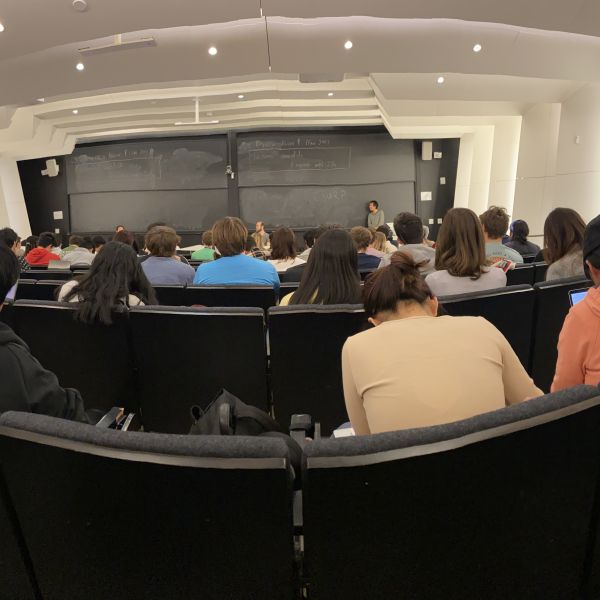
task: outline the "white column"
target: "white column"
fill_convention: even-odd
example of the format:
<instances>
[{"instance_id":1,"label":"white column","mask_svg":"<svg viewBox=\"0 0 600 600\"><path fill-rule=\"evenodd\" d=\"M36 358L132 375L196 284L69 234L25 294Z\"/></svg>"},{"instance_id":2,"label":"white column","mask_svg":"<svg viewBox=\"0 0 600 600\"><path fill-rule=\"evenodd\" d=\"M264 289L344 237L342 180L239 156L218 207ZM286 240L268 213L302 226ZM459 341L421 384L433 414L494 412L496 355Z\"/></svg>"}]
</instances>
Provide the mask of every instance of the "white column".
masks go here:
<instances>
[{"instance_id":1,"label":"white column","mask_svg":"<svg viewBox=\"0 0 600 600\"><path fill-rule=\"evenodd\" d=\"M31 235L31 231L22 188L16 161L12 159L0 157L0 224L4 227L10 227L16 231L22 239Z\"/></svg>"}]
</instances>

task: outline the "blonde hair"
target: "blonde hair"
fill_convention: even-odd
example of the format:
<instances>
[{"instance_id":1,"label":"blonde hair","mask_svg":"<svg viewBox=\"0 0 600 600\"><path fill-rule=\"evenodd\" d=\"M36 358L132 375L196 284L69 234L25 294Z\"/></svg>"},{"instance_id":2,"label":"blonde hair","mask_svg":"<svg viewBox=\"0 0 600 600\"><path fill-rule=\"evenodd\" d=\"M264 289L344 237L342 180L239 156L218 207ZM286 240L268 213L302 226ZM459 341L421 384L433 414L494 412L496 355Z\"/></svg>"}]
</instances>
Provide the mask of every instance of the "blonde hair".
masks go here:
<instances>
[{"instance_id":1,"label":"blonde hair","mask_svg":"<svg viewBox=\"0 0 600 600\"><path fill-rule=\"evenodd\" d=\"M374 237L372 244L371 244L374 249L385 253L387 252L387 238L383 232L375 232Z\"/></svg>"}]
</instances>

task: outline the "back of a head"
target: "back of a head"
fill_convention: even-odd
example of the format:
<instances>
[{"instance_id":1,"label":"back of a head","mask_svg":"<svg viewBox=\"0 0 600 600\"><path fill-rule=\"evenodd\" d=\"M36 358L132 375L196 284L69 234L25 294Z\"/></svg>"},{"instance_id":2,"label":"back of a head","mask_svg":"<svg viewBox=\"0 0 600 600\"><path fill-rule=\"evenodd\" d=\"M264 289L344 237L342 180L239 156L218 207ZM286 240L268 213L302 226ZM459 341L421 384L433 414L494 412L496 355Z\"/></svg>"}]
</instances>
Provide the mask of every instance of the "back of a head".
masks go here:
<instances>
[{"instance_id":1,"label":"back of a head","mask_svg":"<svg viewBox=\"0 0 600 600\"><path fill-rule=\"evenodd\" d=\"M279 227L273 232L271 242L271 258L275 260L287 260L296 258L295 241L295 235L293 231L286 227Z\"/></svg>"},{"instance_id":2,"label":"back of a head","mask_svg":"<svg viewBox=\"0 0 600 600\"><path fill-rule=\"evenodd\" d=\"M246 237L245 250L247 252L252 252L257 246L256 247L255 236L252 234L248 234L247 239Z\"/></svg>"},{"instance_id":3,"label":"back of a head","mask_svg":"<svg viewBox=\"0 0 600 600\"><path fill-rule=\"evenodd\" d=\"M518 242L523 244L527 242L527 240L529 233L529 229L528 225L525 221L521 220L517 220L512 223L510 228L511 234L511 239Z\"/></svg>"},{"instance_id":4,"label":"back of a head","mask_svg":"<svg viewBox=\"0 0 600 600\"><path fill-rule=\"evenodd\" d=\"M82 245L84 240L82 236L76 235L71 235L69 238L69 245L74 246L80 246Z\"/></svg>"},{"instance_id":5,"label":"back of a head","mask_svg":"<svg viewBox=\"0 0 600 600\"><path fill-rule=\"evenodd\" d=\"M589 261L594 268L600 269L600 216L598 216L588 223L585 230L583 244L583 257L584 261Z\"/></svg>"},{"instance_id":6,"label":"back of a head","mask_svg":"<svg viewBox=\"0 0 600 600\"><path fill-rule=\"evenodd\" d=\"M392 240L393 238L392 231L388 225L387 224L383 224L376 229L376 232L380 232L384 234L386 238L386 240Z\"/></svg>"},{"instance_id":7,"label":"back of a head","mask_svg":"<svg viewBox=\"0 0 600 600\"><path fill-rule=\"evenodd\" d=\"M159 257L173 257L176 253L177 246L180 241L179 237L173 228L166 226L157 226L149 230L146 235L144 243L146 248L152 256Z\"/></svg>"},{"instance_id":8,"label":"back of a head","mask_svg":"<svg viewBox=\"0 0 600 600\"><path fill-rule=\"evenodd\" d=\"M102 236L98 235L92 237L92 242L94 246L95 249L98 250L102 248L106 243L106 239Z\"/></svg>"},{"instance_id":9,"label":"back of a head","mask_svg":"<svg viewBox=\"0 0 600 600\"><path fill-rule=\"evenodd\" d=\"M235 256L241 254L244 250L248 234L248 230L242 221L236 217L226 217L219 220L214 224L212 229L213 241L214 246L222 257Z\"/></svg>"},{"instance_id":10,"label":"back of a head","mask_svg":"<svg viewBox=\"0 0 600 600\"><path fill-rule=\"evenodd\" d=\"M547 263L551 264L568 254L582 248L584 233L586 228L585 223L580 215L572 209L568 208L556 208L549 213L544 225L544 256Z\"/></svg>"},{"instance_id":11,"label":"back of a head","mask_svg":"<svg viewBox=\"0 0 600 600\"><path fill-rule=\"evenodd\" d=\"M20 274L20 269L18 261L15 255L8 247L0 244L0 305L4 302L8 293L12 287L16 284Z\"/></svg>"},{"instance_id":12,"label":"back of a head","mask_svg":"<svg viewBox=\"0 0 600 600\"><path fill-rule=\"evenodd\" d=\"M146 232L148 232L152 229L156 227L167 226L167 223L160 221L162 222L154 222L149 224L146 229Z\"/></svg>"},{"instance_id":13,"label":"back of a head","mask_svg":"<svg viewBox=\"0 0 600 600\"><path fill-rule=\"evenodd\" d=\"M0 244L12 249L16 243L20 241L20 238L16 232L10 228L4 228L0 230Z\"/></svg>"},{"instance_id":14,"label":"back of a head","mask_svg":"<svg viewBox=\"0 0 600 600\"><path fill-rule=\"evenodd\" d=\"M423 243L423 224L421 218L415 214L406 212L397 214L393 221L394 229L400 241L404 244L419 244Z\"/></svg>"},{"instance_id":15,"label":"back of a head","mask_svg":"<svg viewBox=\"0 0 600 600\"><path fill-rule=\"evenodd\" d=\"M503 207L491 206L485 212L480 215L480 222L490 239L500 239L505 235L509 227L510 218L507 212Z\"/></svg>"},{"instance_id":16,"label":"back of a head","mask_svg":"<svg viewBox=\"0 0 600 600\"><path fill-rule=\"evenodd\" d=\"M390 265L377 270L366 279L363 290L363 299L366 314L371 317L384 312L395 312L401 302L422 304L433 296L428 286L421 275L418 266L409 254L398 252L393 255Z\"/></svg>"},{"instance_id":17,"label":"back of a head","mask_svg":"<svg viewBox=\"0 0 600 600\"><path fill-rule=\"evenodd\" d=\"M303 234L303 238L306 244L307 248L311 248L314 246L315 240L315 235L317 231L317 229L309 229Z\"/></svg>"},{"instance_id":18,"label":"back of a head","mask_svg":"<svg viewBox=\"0 0 600 600\"><path fill-rule=\"evenodd\" d=\"M352 304L360 302L360 280L358 273L357 252L351 237L346 231L339 229L323 232L317 240L310 254L298 289L293 295L290 304L306 304L310 303L321 304Z\"/></svg>"},{"instance_id":19,"label":"back of a head","mask_svg":"<svg viewBox=\"0 0 600 600\"><path fill-rule=\"evenodd\" d=\"M37 246L41 248L55 247L57 243L55 235L50 232L44 232L40 234L40 235L37 241Z\"/></svg>"},{"instance_id":20,"label":"back of a head","mask_svg":"<svg viewBox=\"0 0 600 600\"><path fill-rule=\"evenodd\" d=\"M436 270L447 270L451 276L479 278L486 263L485 245L482 230L478 217L472 210L465 208L455 208L448 211L438 232L436 248Z\"/></svg>"},{"instance_id":21,"label":"back of a head","mask_svg":"<svg viewBox=\"0 0 600 600\"><path fill-rule=\"evenodd\" d=\"M155 294L141 267L135 251L130 245L115 241L111 241L106 244L92 263L90 269L81 279L77 285L64 297L67 301L74 297L78 297L82 300L77 306L77 318L86 323L98 322L109 325L112 321L112 310L123 303L130 294L139 296L146 305L156 303Z\"/></svg>"},{"instance_id":22,"label":"back of a head","mask_svg":"<svg viewBox=\"0 0 600 600\"><path fill-rule=\"evenodd\" d=\"M90 238L85 238L80 245L80 247L85 249L91 252L94 250L94 244Z\"/></svg>"},{"instance_id":23,"label":"back of a head","mask_svg":"<svg viewBox=\"0 0 600 600\"><path fill-rule=\"evenodd\" d=\"M353 227L350 231L350 235L353 242L355 246L358 251L363 251L367 249L373 238L371 232L366 227L359 226Z\"/></svg>"},{"instance_id":24,"label":"back of a head","mask_svg":"<svg viewBox=\"0 0 600 600\"><path fill-rule=\"evenodd\" d=\"M386 252L386 247L387 239L384 233L377 231L374 235L372 243L372 247L377 250L381 252Z\"/></svg>"},{"instance_id":25,"label":"back of a head","mask_svg":"<svg viewBox=\"0 0 600 600\"><path fill-rule=\"evenodd\" d=\"M213 235L211 230L206 230L202 235L202 245L206 246L207 247L211 247L213 244Z\"/></svg>"}]
</instances>

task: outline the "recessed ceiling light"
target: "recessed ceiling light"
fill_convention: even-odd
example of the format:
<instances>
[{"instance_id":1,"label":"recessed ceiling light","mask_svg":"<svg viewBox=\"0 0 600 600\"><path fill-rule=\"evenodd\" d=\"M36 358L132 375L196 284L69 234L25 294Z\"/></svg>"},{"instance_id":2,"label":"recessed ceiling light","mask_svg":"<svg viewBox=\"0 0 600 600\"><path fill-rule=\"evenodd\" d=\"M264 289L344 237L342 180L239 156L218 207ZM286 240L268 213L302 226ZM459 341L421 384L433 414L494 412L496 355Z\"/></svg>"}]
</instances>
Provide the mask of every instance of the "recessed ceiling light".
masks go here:
<instances>
[{"instance_id":1,"label":"recessed ceiling light","mask_svg":"<svg viewBox=\"0 0 600 600\"><path fill-rule=\"evenodd\" d=\"M244 94L239 94L238 97L239 99L243 99L245 98Z\"/></svg>"},{"instance_id":2,"label":"recessed ceiling light","mask_svg":"<svg viewBox=\"0 0 600 600\"><path fill-rule=\"evenodd\" d=\"M349 40L347 40L344 45L345 49L350 50L348 49L352 49L353 45L353 42Z\"/></svg>"},{"instance_id":3,"label":"recessed ceiling light","mask_svg":"<svg viewBox=\"0 0 600 600\"><path fill-rule=\"evenodd\" d=\"M79 62L78 64L77 62L76 69L79 71L83 71L85 69L85 65L81 62Z\"/></svg>"},{"instance_id":4,"label":"recessed ceiling light","mask_svg":"<svg viewBox=\"0 0 600 600\"><path fill-rule=\"evenodd\" d=\"M208 51L209 55L213 56L217 55L218 51L216 47L212 46L208 49Z\"/></svg>"},{"instance_id":5,"label":"recessed ceiling light","mask_svg":"<svg viewBox=\"0 0 600 600\"><path fill-rule=\"evenodd\" d=\"M443 76L439 76L437 79L437 83L439 84L443 84L445 82L445 78Z\"/></svg>"},{"instance_id":6,"label":"recessed ceiling light","mask_svg":"<svg viewBox=\"0 0 600 600\"><path fill-rule=\"evenodd\" d=\"M0 33L2 33L5 29L4 25L0 22Z\"/></svg>"},{"instance_id":7,"label":"recessed ceiling light","mask_svg":"<svg viewBox=\"0 0 600 600\"><path fill-rule=\"evenodd\" d=\"M333 92L329 92L328 95L330 97L334 96L334 93Z\"/></svg>"},{"instance_id":8,"label":"recessed ceiling light","mask_svg":"<svg viewBox=\"0 0 600 600\"><path fill-rule=\"evenodd\" d=\"M478 53L482 50L482 45L478 43L476 43L473 47L473 52Z\"/></svg>"},{"instance_id":9,"label":"recessed ceiling light","mask_svg":"<svg viewBox=\"0 0 600 600\"><path fill-rule=\"evenodd\" d=\"M45 102L45 98L39 98L38 97L37 102L43 103Z\"/></svg>"},{"instance_id":10,"label":"recessed ceiling light","mask_svg":"<svg viewBox=\"0 0 600 600\"><path fill-rule=\"evenodd\" d=\"M73 114L77 115L79 111L77 110L79 109L73 109L72 112Z\"/></svg>"}]
</instances>

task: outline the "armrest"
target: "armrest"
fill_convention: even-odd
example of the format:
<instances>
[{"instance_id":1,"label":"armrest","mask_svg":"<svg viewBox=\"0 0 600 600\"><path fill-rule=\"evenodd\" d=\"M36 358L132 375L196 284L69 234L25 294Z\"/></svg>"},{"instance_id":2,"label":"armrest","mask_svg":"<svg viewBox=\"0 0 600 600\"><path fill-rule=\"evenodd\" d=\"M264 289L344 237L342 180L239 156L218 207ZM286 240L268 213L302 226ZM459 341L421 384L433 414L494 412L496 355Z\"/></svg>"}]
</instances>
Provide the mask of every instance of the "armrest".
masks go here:
<instances>
[{"instance_id":1,"label":"armrest","mask_svg":"<svg viewBox=\"0 0 600 600\"><path fill-rule=\"evenodd\" d=\"M113 407L96 423L95 427L106 428L115 428L117 422L123 418L124 413L124 409L120 407Z\"/></svg>"},{"instance_id":2,"label":"armrest","mask_svg":"<svg viewBox=\"0 0 600 600\"><path fill-rule=\"evenodd\" d=\"M291 416L290 431L290 436L302 446L306 443L307 438L316 439L320 439L320 422L313 423L312 415L304 414L295 414Z\"/></svg>"}]
</instances>

